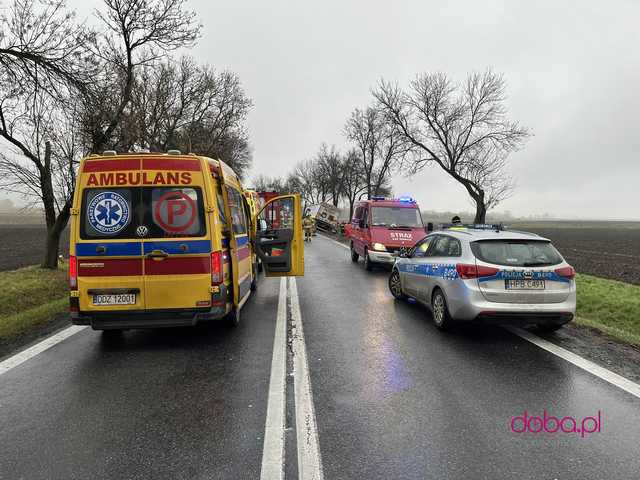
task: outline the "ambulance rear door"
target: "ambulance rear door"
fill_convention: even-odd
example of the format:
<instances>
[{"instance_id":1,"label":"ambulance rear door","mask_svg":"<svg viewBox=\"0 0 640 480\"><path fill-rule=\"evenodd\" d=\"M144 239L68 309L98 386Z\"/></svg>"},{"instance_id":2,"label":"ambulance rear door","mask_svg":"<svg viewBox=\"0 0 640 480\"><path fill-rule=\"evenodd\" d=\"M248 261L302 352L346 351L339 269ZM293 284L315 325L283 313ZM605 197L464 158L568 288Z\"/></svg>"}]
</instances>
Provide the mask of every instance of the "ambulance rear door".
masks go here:
<instances>
[{"instance_id":1,"label":"ambulance rear door","mask_svg":"<svg viewBox=\"0 0 640 480\"><path fill-rule=\"evenodd\" d=\"M304 276L304 248L302 226L301 200L299 194L292 194L278 197L266 202L258 214L255 222L257 226L256 241L256 251L262 262L266 277L292 276Z\"/></svg>"}]
</instances>

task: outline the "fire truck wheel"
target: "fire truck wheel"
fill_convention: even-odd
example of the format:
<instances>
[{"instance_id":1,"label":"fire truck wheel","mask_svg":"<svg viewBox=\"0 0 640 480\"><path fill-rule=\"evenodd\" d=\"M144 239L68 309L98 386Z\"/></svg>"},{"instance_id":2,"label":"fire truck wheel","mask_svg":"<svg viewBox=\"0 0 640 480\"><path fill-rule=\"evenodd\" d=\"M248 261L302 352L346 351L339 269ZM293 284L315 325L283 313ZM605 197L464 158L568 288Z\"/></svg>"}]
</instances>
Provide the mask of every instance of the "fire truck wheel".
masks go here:
<instances>
[{"instance_id":1,"label":"fire truck wheel","mask_svg":"<svg viewBox=\"0 0 640 480\"><path fill-rule=\"evenodd\" d=\"M370 271L372 271L373 267L373 265L369 257L368 252L365 248L364 255L364 264L365 270Z\"/></svg>"},{"instance_id":2,"label":"fire truck wheel","mask_svg":"<svg viewBox=\"0 0 640 480\"><path fill-rule=\"evenodd\" d=\"M359 258L359 254L356 252L352 243L350 247L351 253L351 258L352 262L357 263Z\"/></svg>"}]
</instances>

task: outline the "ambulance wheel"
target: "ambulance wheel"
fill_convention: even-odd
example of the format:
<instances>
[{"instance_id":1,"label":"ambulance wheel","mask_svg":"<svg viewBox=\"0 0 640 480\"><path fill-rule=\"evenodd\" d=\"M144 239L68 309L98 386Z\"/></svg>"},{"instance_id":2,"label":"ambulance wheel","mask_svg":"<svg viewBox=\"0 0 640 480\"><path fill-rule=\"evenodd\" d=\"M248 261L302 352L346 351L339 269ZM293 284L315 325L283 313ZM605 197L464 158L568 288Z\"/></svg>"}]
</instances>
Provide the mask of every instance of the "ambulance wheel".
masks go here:
<instances>
[{"instance_id":1,"label":"ambulance wheel","mask_svg":"<svg viewBox=\"0 0 640 480\"><path fill-rule=\"evenodd\" d=\"M402 291L400 277L399 273L397 269L393 269L388 281L390 291L395 298L399 300L403 300L407 298Z\"/></svg>"},{"instance_id":2,"label":"ambulance wheel","mask_svg":"<svg viewBox=\"0 0 640 480\"><path fill-rule=\"evenodd\" d=\"M369 257L368 252L365 248L364 257L364 266L365 270L370 271L374 270L373 269L373 265Z\"/></svg>"},{"instance_id":3,"label":"ambulance wheel","mask_svg":"<svg viewBox=\"0 0 640 480\"><path fill-rule=\"evenodd\" d=\"M231 327L235 327L239 325L240 321L240 310L234 308L226 317L225 319L227 324Z\"/></svg>"},{"instance_id":4,"label":"ambulance wheel","mask_svg":"<svg viewBox=\"0 0 640 480\"><path fill-rule=\"evenodd\" d=\"M359 258L359 254L355 251L353 244L351 244L351 258L352 262L357 263Z\"/></svg>"},{"instance_id":5,"label":"ambulance wheel","mask_svg":"<svg viewBox=\"0 0 640 480\"><path fill-rule=\"evenodd\" d=\"M444 294L440 288L436 288L432 296L431 309L433 320L437 328L444 331L450 328L453 321L449 313L447 303Z\"/></svg>"}]
</instances>

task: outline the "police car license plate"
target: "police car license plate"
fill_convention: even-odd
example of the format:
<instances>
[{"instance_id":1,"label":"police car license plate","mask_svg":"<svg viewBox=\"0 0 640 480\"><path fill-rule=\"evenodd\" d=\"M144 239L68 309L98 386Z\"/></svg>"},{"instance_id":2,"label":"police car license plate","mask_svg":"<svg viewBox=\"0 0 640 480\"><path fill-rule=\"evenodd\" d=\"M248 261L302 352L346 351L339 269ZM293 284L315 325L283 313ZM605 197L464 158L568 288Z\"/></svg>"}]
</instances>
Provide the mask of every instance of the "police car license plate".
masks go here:
<instances>
[{"instance_id":1,"label":"police car license plate","mask_svg":"<svg viewBox=\"0 0 640 480\"><path fill-rule=\"evenodd\" d=\"M130 294L99 294L93 295L93 303L95 306L112 305L132 305L136 303L136 296L135 292Z\"/></svg>"},{"instance_id":2,"label":"police car license plate","mask_svg":"<svg viewBox=\"0 0 640 480\"><path fill-rule=\"evenodd\" d=\"M539 279L505 279L505 289L510 290L545 290L545 280Z\"/></svg>"}]
</instances>

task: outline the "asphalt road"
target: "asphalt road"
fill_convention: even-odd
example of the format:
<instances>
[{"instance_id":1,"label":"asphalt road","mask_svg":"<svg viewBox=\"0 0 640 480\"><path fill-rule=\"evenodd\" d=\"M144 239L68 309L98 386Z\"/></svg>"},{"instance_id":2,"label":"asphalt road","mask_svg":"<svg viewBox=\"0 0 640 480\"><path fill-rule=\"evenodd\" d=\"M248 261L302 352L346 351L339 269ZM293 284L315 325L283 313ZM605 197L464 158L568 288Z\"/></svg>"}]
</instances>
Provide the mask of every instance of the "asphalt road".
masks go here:
<instances>
[{"instance_id":1,"label":"asphalt road","mask_svg":"<svg viewBox=\"0 0 640 480\"><path fill-rule=\"evenodd\" d=\"M423 307L393 300L387 289L387 271L365 272L361 263L352 265L346 249L318 236L306 249L306 277L297 279L297 297L289 281L287 306L288 338L284 437L287 479L297 477L293 464L317 461L325 479L636 479L640 477L640 399L500 328L467 328L448 333L437 332ZM242 323L236 330L218 324L190 329L126 332L121 339L108 339L86 328L0 376L0 479L204 478L260 479L268 409L279 410L270 388L280 284L278 279L263 279L257 292L243 310ZM600 413L601 431L582 436L578 433L512 433L511 418L526 411L531 415L573 416L577 420ZM304 399L293 386L291 370L300 345L306 346L307 374L312 395ZM300 456L300 445L317 439L319 455ZM292 415L309 401L313 418Z\"/></svg>"}]
</instances>

